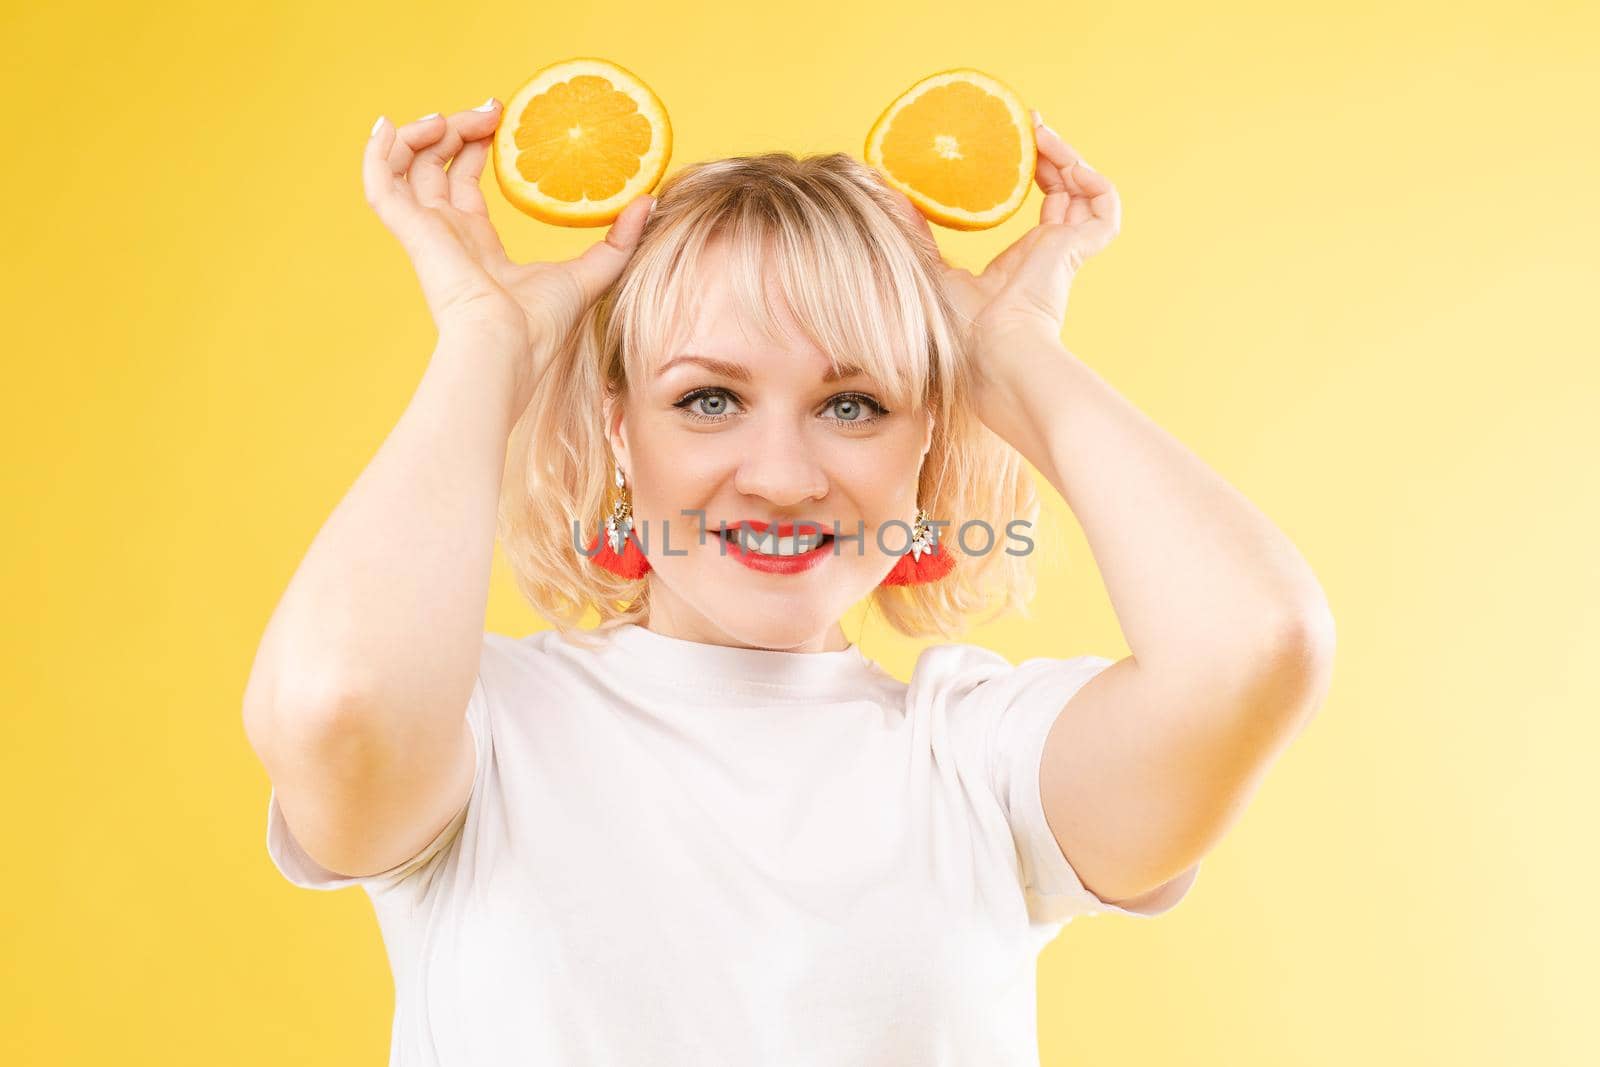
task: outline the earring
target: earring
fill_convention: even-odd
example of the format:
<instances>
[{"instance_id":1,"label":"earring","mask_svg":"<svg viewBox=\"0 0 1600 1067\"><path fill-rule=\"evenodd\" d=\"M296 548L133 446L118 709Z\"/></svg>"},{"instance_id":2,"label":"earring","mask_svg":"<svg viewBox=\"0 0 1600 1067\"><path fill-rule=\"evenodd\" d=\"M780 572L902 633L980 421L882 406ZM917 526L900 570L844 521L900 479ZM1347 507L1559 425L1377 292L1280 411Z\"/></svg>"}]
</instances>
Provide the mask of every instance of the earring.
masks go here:
<instances>
[{"instance_id":1,"label":"earring","mask_svg":"<svg viewBox=\"0 0 1600 1067\"><path fill-rule=\"evenodd\" d=\"M613 503L612 512L605 525L604 542L599 534L587 545L591 562L623 578L634 579L642 578L651 568L632 531L633 526L631 501L620 465L615 465L614 481L619 493Z\"/></svg>"},{"instance_id":2,"label":"earring","mask_svg":"<svg viewBox=\"0 0 1600 1067\"><path fill-rule=\"evenodd\" d=\"M954 567L954 556L945 551L942 542L935 542L933 528L928 524L926 510L919 506L909 549L879 584L885 586L905 586L934 581L946 576Z\"/></svg>"}]
</instances>

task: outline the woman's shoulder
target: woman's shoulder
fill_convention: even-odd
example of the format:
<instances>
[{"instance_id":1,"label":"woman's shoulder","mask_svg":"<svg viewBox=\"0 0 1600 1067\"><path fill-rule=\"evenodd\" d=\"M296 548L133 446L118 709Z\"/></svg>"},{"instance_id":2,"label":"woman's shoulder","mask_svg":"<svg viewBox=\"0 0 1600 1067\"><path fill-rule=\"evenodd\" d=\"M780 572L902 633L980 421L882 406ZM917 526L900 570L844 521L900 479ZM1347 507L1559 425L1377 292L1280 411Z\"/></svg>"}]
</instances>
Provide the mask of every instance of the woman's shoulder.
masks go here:
<instances>
[{"instance_id":1,"label":"woman's shoulder","mask_svg":"<svg viewBox=\"0 0 1600 1067\"><path fill-rule=\"evenodd\" d=\"M591 663L605 646L604 638L569 637L557 629L552 628L519 635L484 629L481 662L484 671L530 675L582 668L586 663Z\"/></svg>"},{"instance_id":2,"label":"woman's shoulder","mask_svg":"<svg viewBox=\"0 0 1600 1067\"><path fill-rule=\"evenodd\" d=\"M605 684L619 673L630 673L630 658L624 649L614 644L612 632L592 629L562 630L556 626L519 635L485 629L479 676L492 688L523 689L532 686L557 685L564 681L581 683L587 688Z\"/></svg>"},{"instance_id":3,"label":"woman's shoulder","mask_svg":"<svg viewBox=\"0 0 1600 1067\"><path fill-rule=\"evenodd\" d=\"M1013 662L1001 653L979 644L963 642L945 642L927 646L920 650L912 670L910 685L914 688L922 688L960 683L974 684L1014 667Z\"/></svg>"},{"instance_id":4,"label":"woman's shoulder","mask_svg":"<svg viewBox=\"0 0 1600 1067\"><path fill-rule=\"evenodd\" d=\"M482 634L482 642L477 679L479 688L487 695L513 694L518 696L555 686L563 676L571 677L577 664L557 646L559 636L553 631L538 631L520 635L485 629Z\"/></svg>"},{"instance_id":5,"label":"woman's shoulder","mask_svg":"<svg viewBox=\"0 0 1600 1067\"><path fill-rule=\"evenodd\" d=\"M1091 676L1112 661L1107 657L1091 654L1064 656L1037 655L1014 659L994 649L973 643L952 642L932 645L920 650L909 685L911 699L951 702L971 696L998 697L1015 689L1029 687L1041 681L1057 684Z\"/></svg>"}]
</instances>

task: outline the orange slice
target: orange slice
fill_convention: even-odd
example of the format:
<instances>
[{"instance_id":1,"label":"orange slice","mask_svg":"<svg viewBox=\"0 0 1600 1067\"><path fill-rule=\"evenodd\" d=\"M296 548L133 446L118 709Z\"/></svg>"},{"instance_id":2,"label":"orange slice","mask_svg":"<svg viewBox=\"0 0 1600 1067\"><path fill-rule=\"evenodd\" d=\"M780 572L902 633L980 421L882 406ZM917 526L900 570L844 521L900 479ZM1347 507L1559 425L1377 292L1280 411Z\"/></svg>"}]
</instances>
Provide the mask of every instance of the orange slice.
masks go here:
<instances>
[{"instance_id":1,"label":"orange slice","mask_svg":"<svg viewBox=\"0 0 1600 1067\"><path fill-rule=\"evenodd\" d=\"M939 72L917 82L893 101L874 123L867 138L863 159L882 174L888 183L906 194L930 220L957 230L981 230L999 225L1019 209L1033 183L1037 152L1030 116L1019 96L997 79L971 68Z\"/></svg>"},{"instance_id":2,"label":"orange slice","mask_svg":"<svg viewBox=\"0 0 1600 1067\"><path fill-rule=\"evenodd\" d=\"M653 189L664 173L671 153L671 128L665 108L654 92L630 71L603 59L585 57L563 60L540 69L508 101L494 136L492 156L497 180L506 198L523 212L548 223L576 227L608 225L632 199Z\"/></svg>"}]
</instances>

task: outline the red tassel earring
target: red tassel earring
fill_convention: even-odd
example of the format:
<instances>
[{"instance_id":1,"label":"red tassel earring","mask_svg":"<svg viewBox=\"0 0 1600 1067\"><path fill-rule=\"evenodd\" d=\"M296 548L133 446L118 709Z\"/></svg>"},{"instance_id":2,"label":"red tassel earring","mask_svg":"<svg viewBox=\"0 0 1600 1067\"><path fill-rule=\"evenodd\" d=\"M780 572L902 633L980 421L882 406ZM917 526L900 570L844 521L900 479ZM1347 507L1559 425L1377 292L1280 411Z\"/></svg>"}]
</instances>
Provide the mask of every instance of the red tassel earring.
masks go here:
<instances>
[{"instance_id":1,"label":"red tassel earring","mask_svg":"<svg viewBox=\"0 0 1600 1067\"><path fill-rule=\"evenodd\" d=\"M880 584L884 586L908 586L937 580L947 575L954 567L954 556L944 550L942 542L935 543L933 530L928 523L925 509L919 507L912 534L910 547Z\"/></svg>"},{"instance_id":2,"label":"red tassel earring","mask_svg":"<svg viewBox=\"0 0 1600 1067\"><path fill-rule=\"evenodd\" d=\"M590 562L624 578L641 579L651 568L632 531L632 513L631 502L620 465L615 466L614 480L619 492L605 526L604 544L599 534L588 544Z\"/></svg>"}]
</instances>

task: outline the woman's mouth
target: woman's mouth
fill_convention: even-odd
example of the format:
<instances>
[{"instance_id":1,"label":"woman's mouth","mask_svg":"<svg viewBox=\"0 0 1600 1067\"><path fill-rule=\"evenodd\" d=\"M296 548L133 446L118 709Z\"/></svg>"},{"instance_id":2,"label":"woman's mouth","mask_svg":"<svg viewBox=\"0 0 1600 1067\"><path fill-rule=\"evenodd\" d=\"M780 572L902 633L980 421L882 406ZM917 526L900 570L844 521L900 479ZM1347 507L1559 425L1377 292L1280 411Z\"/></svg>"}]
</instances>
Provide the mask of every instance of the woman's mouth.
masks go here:
<instances>
[{"instance_id":1,"label":"woman's mouth","mask_svg":"<svg viewBox=\"0 0 1600 1067\"><path fill-rule=\"evenodd\" d=\"M830 551L834 539L832 534L822 532L814 525L803 524L793 524L791 533L780 534L772 529L754 529L747 525L741 524L721 530L720 554L732 557L751 569L766 573L792 574L807 570L821 562Z\"/></svg>"}]
</instances>

